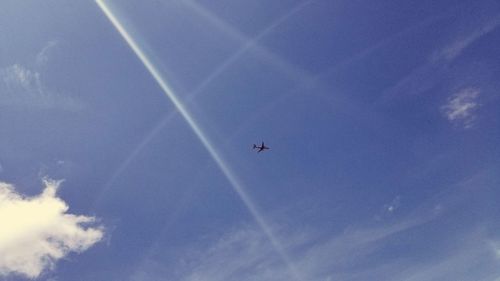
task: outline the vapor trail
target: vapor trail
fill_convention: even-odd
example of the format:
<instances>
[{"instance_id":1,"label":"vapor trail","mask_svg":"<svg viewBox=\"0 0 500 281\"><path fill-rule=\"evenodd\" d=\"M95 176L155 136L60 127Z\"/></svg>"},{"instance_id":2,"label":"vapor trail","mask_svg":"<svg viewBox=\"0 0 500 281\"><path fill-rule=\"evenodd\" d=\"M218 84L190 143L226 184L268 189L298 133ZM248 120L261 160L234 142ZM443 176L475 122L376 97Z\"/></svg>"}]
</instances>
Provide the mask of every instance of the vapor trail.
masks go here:
<instances>
[{"instance_id":1,"label":"vapor trail","mask_svg":"<svg viewBox=\"0 0 500 281\"><path fill-rule=\"evenodd\" d=\"M310 78L308 73L285 61L275 54L272 53L267 49L259 45L257 42L267 35L278 26L308 5L313 1L311 0L300 3L291 9L285 14L274 21L256 36L252 38L248 38L221 20L201 6L193 1L188 1L182 2L187 5L197 14L205 19L231 37L239 41L243 42L243 44L239 49L226 59L203 80L189 96L188 98L193 98L215 79L224 72L227 67L234 63L247 51L254 48L264 55L268 60L282 69L290 76L295 79L299 79Z\"/></svg>"},{"instance_id":2,"label":"vapor trail","mask_svg":"<svg viewBox=\"0 0 500 281\"><path fill-rule=\"evenodd\" d=\"M193 0L186 0L181 2L189 7L190 7L192 11L212 25L233 39L240 42L249 47L253 47L260 57L265 59L265 61L273 65L282 71L282 72L296 80L310 79L311 74L292 64L278 55L272 52L268 49L258 44L255 44L255 40L249 38L241 32L233 27ZM262 37L264 36L277 26L312 2L312 0L308 0L298 5L283 16L271 24L271 26L267 28L256 37Z\"/></svg>"},{"instance_id":3,"label":"vapor trail","mask_svg":"<svg viewBox=\"0 0 500 281\"><path fill-rule=\"evenodd\" d=\"M93 202L92 209L99 205L107 191L118 178L126 169L132 162L140 153L145 146L161 131L172 118L176 116L176 111L171 112L165 117L151 130L147 134L135 148L120 165L115 171L112 175L107 181L101 191L101 195Z\"/></svg>"},{"instance_id":4,"label":"vapor trail","mask_svg":"<svg viewBox=\"0 0 500 281\"><path fill-rule=\"evenodd\" d=\"M188 103L195 99L203 90L229 67L237 61L242 55L250 50L255 49L263 56L270 59L266 60L285 71L289 76L295 80L299 78L304 79L311 80L310 74L295 66L285 61L275 54L258 44L259 40L268 35L271 31L310 4L314 0L308 0L300 3L293 7L283 15L278 18L253 38L249 38L237 30L231 27L206 9L195 2L186 0L184 4L188 6L191 10L214 26L234 39L242 42L242 46L220 64L193 90L189 92L186 98L186 102ZM176 111L172 111L164 118L159 125L155 126L117 169L103 187L104 193L114 182L118 177L141 151L161 130L170 120L179 113ZM102 199L100 196L93 204L94 207L98 205Z\"/></svg>"},{"instance_id":5,"label":"vapor trail","mask_svg":"<svg viewBox=\"0 0 500 281\"><path fill-rule=\"evenodd\" d=\"M141 45L132 37L112 11L103 0L95 0L99 7L110 21L156 81L167 97L168 97L199 139L208 152L249 211L256 222L268 238L276 251L288 268L290 272L296 280L301 280L297 271L292 264L289 258L286 254L283 248L258 210L256 206L245 191L243 184L242 184L217 151L214 146L193 117L162 76L159 70L146 53Z\"/></svg>"}]
</instances>

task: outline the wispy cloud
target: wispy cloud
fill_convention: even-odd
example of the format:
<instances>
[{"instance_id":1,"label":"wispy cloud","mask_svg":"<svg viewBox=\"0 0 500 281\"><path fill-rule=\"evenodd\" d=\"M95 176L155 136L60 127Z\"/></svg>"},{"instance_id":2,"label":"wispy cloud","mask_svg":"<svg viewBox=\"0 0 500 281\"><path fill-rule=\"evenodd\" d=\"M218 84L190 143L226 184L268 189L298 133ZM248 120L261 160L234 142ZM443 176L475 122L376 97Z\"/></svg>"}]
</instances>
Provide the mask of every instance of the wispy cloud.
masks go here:
<instances>
[{"instance_id":1,"label":"wispy cloud","mask_svg":"<svg viewBox=\"0 0 500 281\"><path fill-rule=\"evenodd\" d=\"M279 258L273 250L268 240L258 228L253 225L245 225L227 232L214 241L209 246L196 248L187 252L185 256L179 258L179 262L170 269L160 266L156 261L146 260L130 279L134 281L142 281L154 279L161 276L174 280L192 281L233 280L290 280L291 276L286 266ZM324 235L318 230L304 228L296 229L282 228L274 230L280 237L284 247L304 280L338 280L339 275L347 275L351 278L356 275L354 268L362 264L367 258L372 257L388 238L428 222L435 217L436 212L427 212L392 225L376 225L361 227L351 227L342 232L329 237Z\"/></svg>"},{"instance_id":2,"label":"wispy cloud","mask_svg":"<svg viewBox=\"0 0 500 281\"><path fill-rule=\"evenodd\" d=\"M384 207L387 211L391 213L398 209L400 206L401 201L401 197L398 195L388 204L384 205Z\"/></svg>"},{"instance_id":3,"label":"wispy cloud","mask_svg":"<svg viewBox=\"0 0 500 281\"><path fill-rule=\"evenodd\" d=\"M61 181L44 180L45 188L40 195L33 197L26 197L16 192L14 186L6 183L0 183L0 276L6 276L10 274L17 274L32 278L38 277L44 270L53 268L56 262L71 252L83 252L103 238L103 228L95 224L95 218L67 213L69 206L61 199L55 195Z\"/></svg>"},{"instance_id":4,"label":"wispy cloud","mask_svg":"<svg viewBox=\"0 0 500 281\"><path fill-rule=\"evenodd\" d=\"M0 106L19 107L30 107L40 109L59 109L71 111L76 111L82 108L81 102L74 98L56 93L47 89L42 82L41 75L38 71L25 67L19 64L15 64L10 66L0 69Z\"/></svg>"},{"instance_id":5,"label":"wispy cloud","mask_svg":"<svg viewBox=\"0 0 500 281\"><path fill-rule=\"evenodd\" d=\"M470 231L459 236L460 243L456 247L452 248L442 256L431 258L429 260L406 265L393 275L392 278L386 279L392 281L403 280L414 281L437 280L468 280L472 281L479 280L494 280L500 276L499 264L494 252L491 241L482 227L477 229L471 229Z\"/></svg>"},{"instance_id":6,"label":"wispy cloud","mask_svg":"<svg viewBox=\"0 0 500 281\"><path fill-rule=\"evenodd\" d=\"M70 96L55 92L47 88L42 78L41 72L36 68L31 68L18 63L6 67L0 68L0 106L16 108L55 109L70 111L77 111L83 108L82 102L75 98ZM56 41L51 41L36 55L36 65L40 67L47 63L49 59L48 52L56 46Z\"/></svg>"},{"instance_id":7,"label":"wispy cloud","mask_svg":"<svg viewBox=\"0 0 500 281\"><path fill-rule=\"evenodd\" d=\"M479 26L474 30L456 39L437 53L437 59L443 58L447 60L447 61L451 61L458 57L465 49L482 37L486 35L496 29L500 24L500 15L499 15Z\"/></svg>"},{"instance_id":8,"label":"wispy cloud","mask_svg":"<svg viewBox=\"0 0 500 281\"><path fill-rule=\"evenodd\" d=\"M499 274L496 242L491 242L486 232L480 228L474 228L459 235L455 233L451 239L457 239L456 247L440 251L427 260L415 258L413 254L418 256L418 252L394 254L393 249L387 257L388 249L395 243L400 246L405 242L404 233L411 233L433 218L418 220L413 219L390 225L352 228L326 239L320 235L318 231L299 229L283 229L283 241L292 257L300 274L307 280L321 281L338 280L417 280L421 281L440 280L456 280L460 277L464 280L490 280L483 277ZM247 281L254 280L290 280L289 272L272 250L266 238L254 227L248 225L229 231L204 249L197 248L178 258L178 263L168 266L152 259L146 259L131 277L130 281L167 280L198 281L235 280Z\"/></svg>"},{"instance_id":9,"label":"wispy cloud","mask_svg":"<svg viewBox=\"0 0 500 281\"><path fill-rule=\"evenodd\" d=\"M405 208L404 215L398 215L389 223L375 219L347 227L332 233L325 233L324 228L301 224L300 226L272 225L274 230L303 280L320 281L347 280L354 281L375 280L386 281L409 280L427 281L436 280L493 280L500 275L499 243L492 229L496 229L497 224L488 222L470 222L462 228L450 227L450 222L460 219L461 211L465 205L470 206L470 192L472 187L476 194L488 195L490 191L488 187L496 186L497 177L487 170L451 186L411 210ZM195 243L181 255L175 255L176 262L164 263L156 258L161 255L152 254L146 257L131 276L130 281L167 280L196 281L235 280L245 281L256 280L290 280L289 272L284 264L272 250L269 242L259 229L253 224L244 224L228 230L210 241L205 240ZM400 197L396 196L390 203L382 206L388 210L391 206L401 206Z\"/></svg>"},{"instance_id":10,"label":"wispy cloud","mask_svg":"<svg viewBox=\"0 0 500 281\"><path fill-rule=\"evenodd\" d=\"M274 280L279 281L292 280L293 277L286 265L276 253L269 240L258 227L252 224L247 224L228 231L208 245L202 246L197 245L186 251L185 255L179 257L177 263L168 267L152 259L145 259L129 280L137 281L156 280L159 276L171 280L193 281L238 280ZM288 249L304 244L305 233L301 238L300 233L291 232L282 240L283 246ZM300 265L296 264L303 280L310 280L301 270Z\"/></svg>"},{"instance_id":11,"label":"wispy cloud","mask_svg":"<svg viewBox=\"0 0 500 281\"><path fill-rule=\"evenodd\" d=\"M461 90L449 97L446 104L442 106L442 111L445 116L449 121L466 129L471 128L476 117L476 112L480 105L478 101L480 90L475 88L466 88Z\"/></svg>"},{"instance_id":12,"label":"wispy cloud","mask_svg":"<svg viewBox=\"0 0 500 281\"><path fill-rule=\"evenodd\" d=\"M500 14L485 20L476 20L474 27L467 29L459 30L459 34L452 38L446 43L433 52L423 63L393 85L385 91L385 97L390 99L397 96L416 96L431 90L442 81L446 79L445 74L449 73L449 67L452 62L459 58L464 51L476 42L500 26Z\"/></svg>"},{"instance_id":13,"label":"wispy cloud","mask_svg":"<svg viewBox=\"0 0 500 281\"><path fill-rule=\"evenodd\" d=\"M46 64L49 60L49 55L51 51L52 50L58 45L58 41L54 40L52 40L48 42L47 43L36 56L36 61L37 65L41 66Z\"/></svg>"},{"instance_id":14,"label":"wispy cloud","mask_svg":"<svg viewBox=\"0 0 500 281\"><path fill-rule=\"evenodd\" d=\"M42 88L40 80L40 75L37 71L32 71L18 64L14 64L1 70L2 77L4 82L8 88L12 89L16 87L19 87L25 90L35 90L38 92L42 92Z\"/></svg>"},{"instance_id":15,"label":"wispy cloud","mask_svg":"<svg viewBox=\"0 0 500 281\"><path fill-rule=\"evenodd\" d=\"M373 218L377 221L382 221L386 219L391 218L400 207L401 205L401 196L397 195L392 201L388 203L383 205L379 213L377 213Z\"/></svg>"}]
</instances>

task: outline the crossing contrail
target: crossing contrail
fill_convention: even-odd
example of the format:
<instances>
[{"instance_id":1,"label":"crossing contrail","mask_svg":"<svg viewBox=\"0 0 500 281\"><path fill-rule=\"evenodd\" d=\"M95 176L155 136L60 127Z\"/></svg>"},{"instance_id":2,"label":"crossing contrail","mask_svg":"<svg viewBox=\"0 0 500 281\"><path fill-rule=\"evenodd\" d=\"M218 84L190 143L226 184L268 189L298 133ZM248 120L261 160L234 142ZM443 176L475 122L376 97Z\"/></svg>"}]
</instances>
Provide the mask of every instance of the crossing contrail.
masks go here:
<instances>
[{"instance_id":1,"label":"crossing contrail","mask_svg":"<svg viewBox=\"0 0 500 281\"><path fill-rule=\"evenodd\" d=\"M194 97L221 74L230 66L240 59L243 55L250 50L255 49L262 57L266 58L266 61L279 68L291 78L300 80L305 79L310 79L310 74L292 64L289 63L267 49L261 46L258 42L286 20L290 18L312 2L312 0L305 1L298 4L283 15L275 20L268 26L254 37L250 38L233 28L203 7L192 0L182 2L189 7L199 16L203 18L218 29L232 38L238 41L242 42L242 46L235 52L227 58L204 79L189 96L188 98Z\"/></svg>"},{"instance_id":2,"label":"crossing contrail","mask_svg":"<svg viewBox=\"0 0 500 281\"><path fill-rule=\"evenodd\" d=\"M195 134L224 175L234 190L238 195L256 222L265 234L285 264L295 280L301 280L300 275L293 265L290 259L273 233L270 227L249 196L246 192L244 186L227 164L198 123L183 103L177 96L151 58L150 54L143 49L145 49L127 30L119 19L113 12L111 8L102 0L95 0L99 7L126 42L158 84L164 93L170 100Z\"/></svg>"},{"instance_id":3,"label":"crossing contrail","mask_svg":"<svg viewBox=\"0 0 500 281\"><path fill-rule=\"evenodd\" d=\"M246 53L252 50L256 51L260 57L265 58L268 63L280 69L291 78L298 81L302 80L311 81L311 75L298 67L289 63L259 44L260 40L272 32L273 30L313 2L313 0L307 0L296 5L272 22L264 29L253 38L249 38L220 19L205 8L194 1L187 0L182 3L190 8L194 13L230 37L241 42L242 45L232 54L223 61L215 68L209 74L196 88L187 94L184 104L191 102L210 84L226 71L230 66L236 62ZM134 159L163 128L173 117L177 116L178 111L172 111L164 117L160 124L153 128L127 157L120 165L105 184L103 190L107 190L114 182L125 170ZM103 198L99 197L94 203L96 207Z\"/></svg>"}]
</instances>

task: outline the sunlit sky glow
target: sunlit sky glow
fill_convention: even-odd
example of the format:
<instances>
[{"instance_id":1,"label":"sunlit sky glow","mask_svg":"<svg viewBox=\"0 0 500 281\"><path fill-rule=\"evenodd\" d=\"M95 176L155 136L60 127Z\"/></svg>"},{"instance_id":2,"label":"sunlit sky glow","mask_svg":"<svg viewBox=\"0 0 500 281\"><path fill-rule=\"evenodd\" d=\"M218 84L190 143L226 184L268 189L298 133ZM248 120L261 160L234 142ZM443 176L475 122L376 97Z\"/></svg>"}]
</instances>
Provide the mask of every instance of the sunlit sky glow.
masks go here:
<instances>
[{"instance_id":1,"label":"sunlit sky glow","mask_svg":"<svg viewBox=\"0 0 500 281\"><path fill-rule=\"evenodd\" d=\"M500 193L500 97L499 90L500 62L500 4L492 0L468 1L322 1L318 0L250 1L209 0L151 1L20 1L8 0L0 3L0 266L1 280L122 280L139 281L160 280L203 281L222 280L500 280L500 208L497 203ZM257 154L252 145L263 141L272 149Z\"/></svg>"}]
</instances>

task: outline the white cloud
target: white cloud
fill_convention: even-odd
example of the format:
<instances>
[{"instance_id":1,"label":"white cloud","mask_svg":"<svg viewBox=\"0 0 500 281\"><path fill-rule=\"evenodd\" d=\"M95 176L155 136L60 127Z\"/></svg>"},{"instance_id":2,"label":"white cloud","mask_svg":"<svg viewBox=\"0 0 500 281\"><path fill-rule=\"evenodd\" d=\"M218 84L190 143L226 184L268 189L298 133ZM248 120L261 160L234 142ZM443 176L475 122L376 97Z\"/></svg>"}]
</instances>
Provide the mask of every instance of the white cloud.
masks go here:
<instances>
[{"instance_id":1,"label":"white cloud","mask_svg":"<svg viewBox=\"0 0 500 281\"><path fill-rule=\"evenodd\" d=\"M326 233L320 223L314 229L309 224L297 221L293 224L283 224L281 228L274 226L274 232L303 280L318 281L338 280L361 281L367 280L382 281L416 280L420 281L449 280L475 281L480 280L495 280L500 274L500 241L495 233L499 226L495 220L471 221L461 219L464 211L475 213L478 209L470 205L471 193L487 195L497 186L497 177L494 169L487 169L435 193L432 197L411 209L406 205L405 214L394 219L392 223L382 223L371 221L366 224L353 225L334 233ZM256 225L244 225L226 231L215 239L202 239L192 244L189 250L183 249L183 254L165 255L165 248L159 247L149 252L127 280L134 281L165 280L196 281L237 280L241 281L268 280L291 280L288 269L272 248L270 243ZM401 204L402 197L397 196L387 207Z\"/></svg>"},{"instance_id":2,"label":"white cloud","mask_svg":"<svg viewBox=\"0 0 500 281\"><path fill-rule=\"evenodd\" d=\"M138 269L132 274L130 281L141 281L161 279L188 281L237 280L245 281L256 280L270 280L283 281L296 280L291 274L288 267L274 250L271 244L264 234L255 225L245 225L227 232L207 246L194 245L193 250L188 250L184 256L177 257L178 263L168 267L156 261L146 258ZM370 257L392 236L420 225L432 220L435 216L435 212L426 212L418 217L410 218L397 224L368 227L353 227L329 237L322 236L321 231L302 228L298 229L282 228L274 231L302 280L359 280L352 278L360 273L354 268Z\"/></svg>"},{"instance_id":3,"label":"white cloud","mask_svg":"<svg viewBox=\"0 0 500 281\"><path fill-rule=\"evenodd\" d=\"M461 37L454 41L446 47L441 50L438 57L442 57L449 61L453 60L457 57L468 47L482 37L496 29L500 24L500 15L487 22L471 32Z\"/></svg>"},{"instance_id":4,"label":"white cloud","mask_svg":"<svg viewBox=\"0 0 500 281\"><path fill-rule=\"evenodd\" d=\"M498 273L498 261L488 243L488 231L484 231L480 225L472 225L462 231L447 228L435 220L448 220L469 196L469 188L478 184L474 181L467 181L463 185L450 187L450 192L439 193L414 209L403 217L395 218L392 223L381 223L373 220L365 224L353 225L334 233L325 233L319 224L316 229L299 224L293 228L289 225L278 228L274 225L274 232L303 280L319 281L334 280L349 280L353 281L370 280L418 280L422 281L441 280L493 280L482 278L483 272L490 275ZM166 264L156 258L161 255L149 254L131 276L130 281L165 280L196 281L235 280L245 281L262 280L293 280L286 265L273 250L269 241L255 225L245 225L227 231L216 239L196 243L182 255L175 255L176 262ZM439 241L447 247L426 247L428 236L434 233L448 233ZM393 213L401 203L401 199L398 195L388 204L384 206L388 210L393 205ZM424 252L427 258L421 258ZM461 275L462 279L454 278Z\"/></svg>"},{"instance_id":5,"label":"white cloud","mask_svg":"<svg viewBox=\"0 0 500 281\"><path fill-rule=\"evenodd\" d=\"M429 259L419 263L410 264L405 268L396 273L390 280L405 280L412 281L435 280L468 280L472 281L479 280L494 280L500 273L495 255L491 253L490 239L482 227L470 229L465 233L458 236L458 245L439 257Z\"/></svg>"},{"instance_id":6,"label":"white cloud","mask_svg":"<svg viewBox=\"0 0 500 281\"><path fill-rule=\"evenodd\" d=\"M20 108L51 109L57 109L69 111L77 111L83 108L82 102L73 97L55 92L47 88L42 78L42 74L37 69L46 64L49 60L49 53L58 45L57 41L49 41L36 56L35 67L31 68L17 63L6 67L0 68L0 107Z\"/></svg>"},{"instance_id":7,"label":"white cloud","mask_svg":"<svg viewBox=\"0 0 500 281\"><path fill-rule=\"evenodd\" d=\"M387 100L401 95L408 96L416 96L432 90L437 85L446 79L450 64L454 61L468 48L473 44L500 26L500 15L486 20L477 20L473 27L458 29L459 34L450 39L445 45L432 52L431 56L420 65L416 67L407 75L386 90L384 95Z\"/></svg>"},{"instance_id":8,"label":"white cloud","mask_svg":"<svg viewBox=\"0 0 500 281\"><path fill-rule=\"evenodd\" d=\"M207 246L196 245L176 260L180 261L172 267L168 268L158 262L148 258L143 261L140 266L132 275L130 280L136 281L157 280L161 276L166 280L194 281L231 280L271 280L282 281L296 280L275 250L268 239L256 225L243 225L245 226L228 231ZM281 243L286 248L294 247L307 243L302 239L310 237L289 231Z\"/></svg>"},{"instance_id":9,"label":"white cloud","mask_svg":"<svg viewBox=\"0 0 500 281\"><path fill-rule=\"evenodd\" d=\"M15 64L10 66L0 69L0 98L0 106L19 107L32 107L40 109L61 109L71 111L76 111L82 108L82 103L71 97L57 94L47 89L42 82L40 72L25 67L19 64Z\"/></svg>"},{"instance_id":10,"label":"white cloud","mask_svg":"<svg viewBox=\"0 0 500 281\"><path fill-rule=\"evenodd\" d=\"M442 106L442 110L448 120L453 123L462 125L465 128L471 128L476 117L475 113L480 105L477 100L481 90L474 88L466 88L459 91L453 95L448 99L446 104Z\"/></svg>"},{"instance_id":11,"label":"white cloud","mask_svg":"<svg viewBox=\"0 0 500 281\"><path fill-rule=\"evenodd\" d=\"M280 236L302 280L320 281L335 280L350 280L354 281L369 280L417 280L421 281L442 280L470 280L493 280L480 277L484 275L499 274L497 257L492 253L487 234L479 228L472 228L463 233L451 235L455 247L437 251L427 259L418 259L419 251L407 253L390 250L395 245L404 246L405 237L414 236L414 228L421 228L423 224L430 221L434 217L411 219L393 225L352 228L328 238L323 237L317 232L300 229L284 229ZM147 257L128 280L133 281L164 280L200 281L237 280L243 281L266 280L288 281L293 280L287 268L273 250L266 238L258 229L247 225L227 232L209 246L203 247L197 246L183 256L177 256L177 263L167 265ZM475 267L487 272L474 271ZM498 250L495 243L494 251Z\"/></svg>"},{"instance_id":12,"label":"white cloud","mask_svg":"<svg viewBox=\"0 0 500 281\"><path fill-rule=\"evenodd\" d=\"M49 54L54 47L56 47L58 43L56 40L54 40L47 42L47 43L37 55L36 57L36 61L37 65L41 66L46 64L48 62L49 58Z\"/></svg>"},{"instance_id":13,"label":"white cloud","mask_svg":"<svg viewBox=\"0 0 500 281\"><path fill-rule=\"evenodd\" d=\"M95 224L95 218L67 213L69 206L55 195L60 181L44 180L45 188L40 195L33 197L25 197L15 191L14 186L0 181L0 275L19 274L31 278L37 278L44 270L53 268L56 262L71 252L80 252L84 251L102 239L103 235L103 229Z\"/></svg>"},{"instance_id":14,"label":"white cloud","mask_svg":"<svg viewBox=\"0 0 500 281\"><path fill-rule=\"evenodd\" d=\"M40 74L37 72L29 70L18 64L14 64L1 70L2 77L4 82L8 88L12 88L19 87L23 88L26 90L31 90L33 89L38 91L42 90L40 79Z\"/></svg>"},{"instance_id":15,"label":"white cloud","mask_svg":"<svg viewBox=\"0 0 500 281\"><path fill-rule=\"evenodd\" d=\"M395 197L389 204L385 204L384 207L384 208L386 211L391 213L398 209L400 207L401 199L399 195Z\"/></svg>"}]
</instances>

